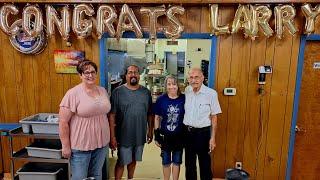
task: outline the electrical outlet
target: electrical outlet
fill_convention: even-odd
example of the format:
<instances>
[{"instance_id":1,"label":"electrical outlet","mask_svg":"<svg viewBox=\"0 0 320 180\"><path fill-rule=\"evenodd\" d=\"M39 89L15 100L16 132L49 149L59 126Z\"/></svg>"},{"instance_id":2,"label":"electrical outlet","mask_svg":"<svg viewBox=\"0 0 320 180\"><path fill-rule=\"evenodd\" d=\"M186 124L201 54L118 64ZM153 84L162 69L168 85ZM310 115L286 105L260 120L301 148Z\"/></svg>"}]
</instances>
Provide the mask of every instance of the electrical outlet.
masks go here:
<instances>
[{"instance_id":1,"label":"electrical outlet","mask_svg":"<svg viewBox=\"0 0 320 180\"><path fill-rule=\"evenodd\" d=\"M238 169L242 169L242 162L236 162L235 164L235 168Z\"/></svg>"}]
</instances>

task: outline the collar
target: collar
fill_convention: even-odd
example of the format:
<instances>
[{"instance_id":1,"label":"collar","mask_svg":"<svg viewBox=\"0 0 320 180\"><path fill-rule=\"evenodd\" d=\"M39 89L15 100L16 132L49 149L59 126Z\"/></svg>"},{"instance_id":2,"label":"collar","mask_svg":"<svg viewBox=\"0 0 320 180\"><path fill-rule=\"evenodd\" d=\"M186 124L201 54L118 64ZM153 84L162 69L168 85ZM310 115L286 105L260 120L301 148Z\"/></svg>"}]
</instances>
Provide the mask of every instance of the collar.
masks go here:
<instances>
[{"instance_id":1,"label":"collar","mask_svg":"<svg viewBox=\"0 0 320 180\"><path fill-rule=\"evenodd\" d=\"M202 84L199 91L195 93L192 88L189 84L187 91L190 92L194 93L194 94L205 93L206 93L206 86L203 84Z\"/></svg>"}]
</instances>

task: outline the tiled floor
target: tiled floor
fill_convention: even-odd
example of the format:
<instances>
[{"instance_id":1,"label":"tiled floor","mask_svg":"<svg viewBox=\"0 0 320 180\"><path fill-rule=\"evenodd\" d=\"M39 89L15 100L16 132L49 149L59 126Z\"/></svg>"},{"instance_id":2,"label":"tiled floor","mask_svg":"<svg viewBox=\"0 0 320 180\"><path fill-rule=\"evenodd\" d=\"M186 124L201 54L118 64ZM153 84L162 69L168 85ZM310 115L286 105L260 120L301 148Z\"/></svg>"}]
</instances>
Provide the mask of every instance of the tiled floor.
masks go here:
<instances>
[{"instance_id":1,"label":"tiled floor","mask_svg":"<svg viewBox=\"0 0 320 180\"><path fill-rule=\"evenodd\" d=\"M134 179L150 179L148 180L162 179L162 169L160 153L160 149L152 142L151 144L146 144L144 149L143 158L142 162L138 162L135 173ZM110 167L109 171L111 179L114 179L114 166L116 159L117 158L111 158L109 163ZM125 177L122 179L125 179L126 175L126 173L122 176Z\"/></svg>"}]
</instances>

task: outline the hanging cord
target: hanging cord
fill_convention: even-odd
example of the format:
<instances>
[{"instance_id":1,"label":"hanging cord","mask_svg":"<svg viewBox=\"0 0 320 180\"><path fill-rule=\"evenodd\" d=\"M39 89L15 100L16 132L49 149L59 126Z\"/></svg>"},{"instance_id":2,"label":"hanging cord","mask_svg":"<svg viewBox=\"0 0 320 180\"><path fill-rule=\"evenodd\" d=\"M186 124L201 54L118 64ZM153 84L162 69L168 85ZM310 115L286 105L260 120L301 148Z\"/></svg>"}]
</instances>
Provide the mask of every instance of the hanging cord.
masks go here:
<instances>
[{"instance_id":1,"label":"hanging cord","mask_svg":"<svg viewBox=\"0 0 320 180\"><path fill-rule=\"evenodd\" d=\"M260 153L260 151L262 144L262 138L264 133L263 112L263 100L265 93L264 87L263 85L259 85L258 91L259 95L259 119L258 117L259 123L259 128L261 133L259 134L258 139L258 144L256 154L255 161L255 171L254 169L255 175L255 179L257 175L258 161Z\"/></svg>"}]
</instances>

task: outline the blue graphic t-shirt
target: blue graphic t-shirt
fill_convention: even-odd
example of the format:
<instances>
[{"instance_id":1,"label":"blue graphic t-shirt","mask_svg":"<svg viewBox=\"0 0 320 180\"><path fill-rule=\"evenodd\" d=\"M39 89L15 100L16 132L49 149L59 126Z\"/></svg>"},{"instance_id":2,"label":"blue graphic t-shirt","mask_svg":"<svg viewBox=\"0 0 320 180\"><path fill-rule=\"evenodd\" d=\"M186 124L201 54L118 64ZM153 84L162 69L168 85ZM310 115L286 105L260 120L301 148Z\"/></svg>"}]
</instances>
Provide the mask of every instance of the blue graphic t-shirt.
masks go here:
<instances>
[{"instance_id":1,"label":"blue graphic t-shirt","mask_svg":"<svg viewBox=\"0 0 320 180\"><path fill-rule=\"evenodd\" d=\"M154 107L154 113L159 116L161 117L161 121L160 128L165 134L176 134L182 132L183 120L185 111L184 109L185 99L185 95L181 94L178 98L174 99L169 98L167 94L163 94L158 98Z\"/></svg>"}]
</instances>

